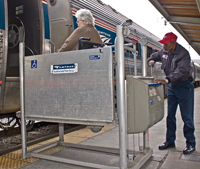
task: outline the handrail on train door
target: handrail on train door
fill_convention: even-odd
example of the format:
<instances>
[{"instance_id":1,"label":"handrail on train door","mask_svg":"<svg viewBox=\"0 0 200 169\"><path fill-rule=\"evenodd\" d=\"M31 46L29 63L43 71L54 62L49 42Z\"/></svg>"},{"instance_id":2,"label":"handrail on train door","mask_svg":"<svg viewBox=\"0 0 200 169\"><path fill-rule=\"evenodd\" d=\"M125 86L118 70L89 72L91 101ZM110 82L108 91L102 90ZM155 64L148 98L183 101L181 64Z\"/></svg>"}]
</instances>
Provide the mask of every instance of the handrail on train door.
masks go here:
<instances>
[{"instance_id":1,"label":"handrail on train door","mask_svg":"<svg viewBox=\"0 0 200 169\"><path fill-rule=\"evenodd\" d=\"M53 19L49 21L52 22L63 20L66 22L65 26L72 26L72 24L68 24L66 19L64 18L55 18L57 19Z\"/></svg>"},{"instance_id":2,"label":"handrail on train door","mask_svg":"<svg viewBox=\"0 0 200 169\"><path fill-rule=\"evenodd\" d=\"M59 20L64 20L66 24L64 25L67 26L72 26L72 24L68 24L66 19L64 18L58 18L50 20L50 24L52 22L61 21ZM51 45L52 45L54 49L53 53L55 53L55 45L51 40L49 41Z\"/></svg>"}]
</instances>

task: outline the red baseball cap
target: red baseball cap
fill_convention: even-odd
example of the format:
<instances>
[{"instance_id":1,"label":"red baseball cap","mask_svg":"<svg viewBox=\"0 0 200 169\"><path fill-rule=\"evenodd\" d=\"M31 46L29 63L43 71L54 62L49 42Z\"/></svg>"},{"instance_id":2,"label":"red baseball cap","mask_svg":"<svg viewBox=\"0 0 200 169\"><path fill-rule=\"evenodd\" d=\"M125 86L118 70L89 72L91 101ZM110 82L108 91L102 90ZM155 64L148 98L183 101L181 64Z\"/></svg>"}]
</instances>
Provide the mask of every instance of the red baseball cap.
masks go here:
<instances>
[{"instance_id":1,"label":"red baseball cap","mask_svg":"<svg viewBox=\"0 0 200 169\"><path fill-rule=\"evenodd\" d=\"M177 38L177 37L174 33L170 32L168 33L166 33L163 38L162 40L158 41L159 42L163 44L166 44L170 42L176 42Z\"/></svg>"}]
</instances>

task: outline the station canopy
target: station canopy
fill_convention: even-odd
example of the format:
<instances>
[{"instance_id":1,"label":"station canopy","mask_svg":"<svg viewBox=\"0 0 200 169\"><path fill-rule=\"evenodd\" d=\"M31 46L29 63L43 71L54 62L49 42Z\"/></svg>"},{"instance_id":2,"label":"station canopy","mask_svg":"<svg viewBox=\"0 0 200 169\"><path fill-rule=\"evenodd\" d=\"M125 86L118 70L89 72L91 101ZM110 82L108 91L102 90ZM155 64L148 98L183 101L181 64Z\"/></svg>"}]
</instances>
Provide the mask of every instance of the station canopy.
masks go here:
<instances>
[{"instance_id":1,"label":"station canopy","mask_svg":"<svg viewBox=\"0 0 200 169\"><path fill-rule=\"evenodd\" d=\"M186 40L195 51L200 55L200 0L149 0L153 5L165 18Z\"/></svg>"}]
</instances>

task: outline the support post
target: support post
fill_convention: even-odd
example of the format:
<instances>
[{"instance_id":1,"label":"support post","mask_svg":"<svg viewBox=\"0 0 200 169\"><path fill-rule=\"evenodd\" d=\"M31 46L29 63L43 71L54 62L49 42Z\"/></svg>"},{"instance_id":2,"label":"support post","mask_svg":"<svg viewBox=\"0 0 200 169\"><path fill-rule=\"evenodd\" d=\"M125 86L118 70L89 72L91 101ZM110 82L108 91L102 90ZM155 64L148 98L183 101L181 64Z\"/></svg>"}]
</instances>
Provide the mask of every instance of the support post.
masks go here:
<instances>
[{"instance_id":1,"label":"support post","mask_svg":"<svg viewBox=\"0 0 200 169\"><path fill-rule=\"evenodd\" d=\"M19 43L19 57L20 73L20 96L21 112L21 128L22 144L22 157L24 160L27 156L27 148L26 131L26 125L25 118L24 101L24 60L25 46L24 42L20 42L22 43Z\"/></svg>"},{"instance_id":2,"label":"support post","mask_svg":"<svg viewBox=\"0 0 200 169\"><path fill-rule=\"evenodd\" d=\"M120 157L120 169L127 169L127 137L126 124L125 105L125 77L124 58L124 44L123 27L124 26L121 25L117 26L117 31L116 48L116 55L117 65L116 70L117 74L116 78L117 92L117 109L119 120L119 139Z\"/></svg>"},{"instance_id":3,"label":"support post","mask_svg":"<svg viewBox=\"0 0 200 169\"><path fill-rule=\"evenodd\" d=\"M59 123L59 141L64 142L64 124L63 123Z\"/></svg>"},{"instance_id":4,"label":"support post","mask_svg":"<svg viewBox=\"0 0 200 169\"><path fill-rule=\"evenodd\" d=\"M143 51L142 56L142 76L145 77L147 76L147 45L148 41L146 37L145 37L141 39L142 51ZM149 130L145 130L147 131L143 132L143 149L147 148L148 146L149 148L149 137L148 139ZM151 76L152 74L152 68L151 70Z\"/></svg>"},{"instance_id":5,"label":"support post","mask_svg":"<svg viewBox=\"0 0 200 169\"><path fill-rule=\"evenodd\" d=\"M138 52L134 52L134 75L137 76L137 53ZM133 49L136 51L136 45L133 45Z\"/></svg>"},{"instance_id":6,"label":"support post","mask_svg":"<svg viewBox=\"0 0 200 169\"><path fill-rule=\"evenodd\" d=\"M147 76L147 44L148 42L146 36L144 39L143 37L140 41L140 42L142 46L142 76L145 77Z\"/></svg>"},{"instance_id":7,"label":"support post","mask_svg":"<svg viewBox=\"0 0 200 169\"><path fill-rule=\"evenodd\" d=\"M144 132L143 133L143 148L146 149L144 148L149 148L149 129L148 129Z\"/></svg>"}]
</instances>

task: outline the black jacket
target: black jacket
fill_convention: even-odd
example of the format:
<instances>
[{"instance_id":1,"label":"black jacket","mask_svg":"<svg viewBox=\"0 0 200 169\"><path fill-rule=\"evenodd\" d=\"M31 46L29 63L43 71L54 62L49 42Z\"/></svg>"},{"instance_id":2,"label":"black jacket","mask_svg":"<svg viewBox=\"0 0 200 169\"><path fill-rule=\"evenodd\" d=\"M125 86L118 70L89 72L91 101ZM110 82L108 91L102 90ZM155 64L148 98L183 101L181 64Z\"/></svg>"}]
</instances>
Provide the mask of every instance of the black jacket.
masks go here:
<instances>
[{"instance_id":1,"label":"black jacket","mask_svg":"<svg viewBox=\"0 0 200 169\"><path fill-rule=\"evenodd\" d=\"M183 47L180 44L176 43L177 44L175 49L173 53L168 52L163 49L162 49L159 51L151 54L151 55L148 59L148 63L150 60L154 60L155 62L159 61L162 63L161 68L162 69L163 69L166 75L166 79L168 79L172 86L179 82L180 81L184 81L189 79L191 81L193 80L192 75L192 71L190 61L191 63L191 59L188 51Z\"/></svg>"}]
</instances>

